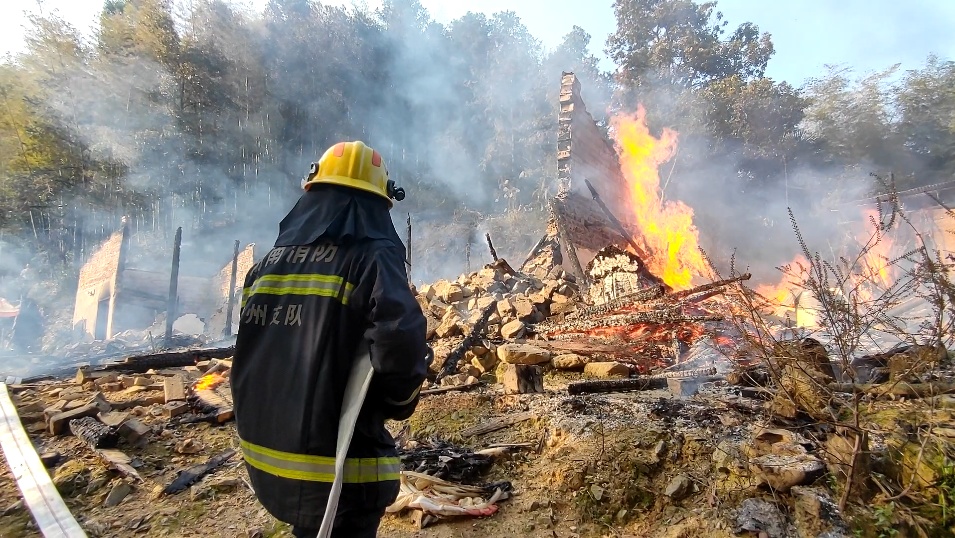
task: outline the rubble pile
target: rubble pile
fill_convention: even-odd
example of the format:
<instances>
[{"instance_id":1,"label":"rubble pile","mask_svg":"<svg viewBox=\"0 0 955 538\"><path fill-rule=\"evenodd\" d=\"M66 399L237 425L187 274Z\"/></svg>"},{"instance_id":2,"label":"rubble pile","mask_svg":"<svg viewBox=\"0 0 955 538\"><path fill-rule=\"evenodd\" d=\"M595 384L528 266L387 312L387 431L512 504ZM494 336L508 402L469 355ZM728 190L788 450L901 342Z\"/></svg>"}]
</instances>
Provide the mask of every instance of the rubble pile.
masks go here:
<instances>
[{"instance_id":1,"label":"rubble pile","mask_svg":"<svg viewBox=\"0 0 955 538\"><path fill-rule=\"evenodd\" d=\"M516 271L503 259L453 281L444 280L418 287L415 295L428 320L428 338L435 352L433 371L439 387L472 386L488 373L504 383L508 392L542 392L534 379L540 375L527 367L583 372L586 377L606 378L627 377L678 362L706 334L718 331L722 316L703 303L725 291L725 287L750 276L718 282L674 294L644 269L618 272L620 258L631 262L633 255L624 256L614 247L595 259L590 267L595 285L583 290L577 278L557 266L547 269L538 266L531 274Z\"/></svg>"}]
</instances>

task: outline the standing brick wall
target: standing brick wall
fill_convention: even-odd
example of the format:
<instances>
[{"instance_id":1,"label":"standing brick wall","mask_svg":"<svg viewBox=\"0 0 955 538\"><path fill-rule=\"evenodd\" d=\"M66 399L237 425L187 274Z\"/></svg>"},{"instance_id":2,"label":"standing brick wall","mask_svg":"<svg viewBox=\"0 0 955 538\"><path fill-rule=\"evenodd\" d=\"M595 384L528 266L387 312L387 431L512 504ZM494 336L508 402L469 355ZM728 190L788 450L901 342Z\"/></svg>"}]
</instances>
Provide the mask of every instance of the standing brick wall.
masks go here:
<instances>
[{"instance_id":1,"label":"standing brick wall","mask_svg":"<svg viewBox=\"0 0 955 538\"><path fill-rule=\"evenodd\" d=\"M109 300L111 304L115 293L117 273L120 267L125 233L125 228L112 234L91 256L88 262L80 269L72 324L76 328L79 324L83 325L82 330L89 335L94 336L100 301ZM100 320L100 323L108 323L108 320ZM111 328L107 326L107 337Z\"/></svg>"},{"instance_id":2,"label":"standing brick wall","mask_svg":"<svg viewBox=\"0 0 955 538\"><path fill-rule=\"evenodd\" d=\"M615 201L626 195L626 187L620 171L618 158L612 144L600 130L592 116L587 110L581 95L580 83L573 73L563 73L559 98L560 106L558 129L558 174L559 190L575 192L590 196L584 181L587 178L595 187L604 201L616 212Z\"/></svg>"}]
</instances>

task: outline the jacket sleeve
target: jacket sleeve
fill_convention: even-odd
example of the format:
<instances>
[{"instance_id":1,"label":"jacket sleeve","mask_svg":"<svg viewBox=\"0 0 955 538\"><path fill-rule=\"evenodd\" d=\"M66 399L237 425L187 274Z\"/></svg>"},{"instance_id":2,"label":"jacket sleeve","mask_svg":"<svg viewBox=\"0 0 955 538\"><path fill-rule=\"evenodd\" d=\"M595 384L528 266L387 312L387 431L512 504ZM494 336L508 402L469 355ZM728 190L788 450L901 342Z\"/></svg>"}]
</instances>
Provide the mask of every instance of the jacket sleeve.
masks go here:
<instances>
[{"instance_id":1,"label":"jacket sleeve","mask_svg":"<svg viewBox=\"0 0 955 538\"><path fill-rule=\"evenodd\" d=\"M378 250L371 256L356 285L357 296L366 304L356 305L364 309L368 326L364 336L369 341L371 360L375 372L370 393L372 398L377 397L385 418L400 420L408 418L413 412L417 404L420 387L427 374L426 355L426 321L409 287L403 259L398 249L391 247Z\"/></svg>"}]
</instances>

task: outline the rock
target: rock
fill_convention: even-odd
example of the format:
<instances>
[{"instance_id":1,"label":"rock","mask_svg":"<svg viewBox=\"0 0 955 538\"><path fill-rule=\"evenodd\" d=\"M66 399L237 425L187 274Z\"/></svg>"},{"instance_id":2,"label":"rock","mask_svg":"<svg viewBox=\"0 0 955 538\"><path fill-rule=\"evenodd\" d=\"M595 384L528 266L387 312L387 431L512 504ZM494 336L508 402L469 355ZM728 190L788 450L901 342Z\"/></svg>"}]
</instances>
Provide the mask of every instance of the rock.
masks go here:
<instances>
[{"instance_id":1,"label":"rock","mask_svg":"<svg viewBox=\"0 0 955 538\"><path fill-rule=\"evenodd\" d=\"M552 361L554 367L559 370L582 370L590 360L585 357L575 354L566 354L555 357Z\"/></svg>"},{"instance_id":2,"label":"rock","mask_svg":"<svg viewBox=\"0 0 955 538\"><path fill-rule=\"evenodd\" d=\"M197 442L192 439L186 439L179 442L175 445L175 452L181 454L195 454L201 452L201 446Z\"/></svg>"},{"instance_id":3,"label":"rock","mask_svg":"<svg viewBox=\"0 0 955 538\"><path fill-rule=\"evenodd\" d=\"M534 315L536 311L534 303L529 299L525 297L518 297L512 300L516 316L523 321L533 321Z\"/></svg>"},{"instance_id":4,"label":"rock","mask_svg":"<svg viewBox=\"0 0 955 538\"><path fill-rule=\"evenodd\" d=\"M839 483L844 484L851 468L855 445L855 438L837 434L833 434L827 438L823 455L829 471ZM852 491L854 496L862 495L866 490L869 477L869 446L862 446L860 455L855 464Z\"/></svg>"},{"instance_id":5,"label":"rock","mask_svg":"<svg viewBox=\"0 0 955 538\"><path fill-rule=\"evenodd\" d=\"M673 478L665 489L664 494L672 500L675 501L679 501L687 497L692 492L693 482L686 475L680 474Z\"/></svg>"},{"instance_id":6,"label":"rock","mask_svg":"<svg viewBox=\"0 0 955 538\"><path fill-rule=\"evenodd\" d=\"M785 418L795 419L800 412L804 413L817 420L831 420L831 414L829 408L829 399L824 389L829 380L826 375L811 367L789 364L782 369L781 376L779 383L781 389L770 403L773 412Z\"/></svg>"},{"instance_id":7,"label":"rock","mask_svg":"<svg viewBox=\"0 0 955 538\"><path fill-rule=\"evenodd\" d=\"M497 301L496 313L502 318L511 317L515 312L515 308L513 303L510 298L505 298Z\"/></svg>"},{"instance_id":8,"label":"rock","mask_svg":"<svg viewBox=\"0 0 955 538\"><path fill-rule=\"evenodd\" d=\"M790 535L785 514L773 503L760 498L751 498L743 501L737 511L736 520L736 533L748 532L757 533L765 533L767 538L784 538Z\"/></svg>"},{"instance_id":9,"label":"rock","mask_svg":"<svg viewBox=\"0 0 955 538\"><path fill-rule=\"evenodd\" d=\"M590 362L585 365L584 371L584 375L590 377L599 377L603 378L614 377L626 377L630 375L630 370L628 366L617 362Z\"/></svg>"},{"instance_id":10,"label":"rock","mask_svg":"<svg viewBox=\"0 0 955 538\"><path fill-rule=\"evenodd\" d=\"M516 339L524 336L526 329L526 325L517 319L506 324L501 327L501 336L506 339Z\"/></svg>"},{"instance_id":11,"label":"rock","mask_svg":"<svg viewBox=\"0 0 955 538\"><path fill-rule=\"evenodd\" d=\"M430 302L435 297L436 293L434 287L428 284L423 284L418 290L418 296L423 297L426 301Z\"/></svg>"},{"instance_id":12,"label":"rock","mask_svg":"<svg viewBox=\"0 0 955 538\"><path fill-rule=\"evenodd\" d=\"M111 507L116 506L122 502L132 491L132 486L128 483L124 481L121 481L113 486L107 496L104 502L104 507Z\"/></svg>"},{"instance_id":13,"label":"rock","mask_svg":"<svg viewBox=\"0 0 955 538\"><path fill-rule=\"evenodd\" d=\"M445 292L441 297L442 300L450 304L456 303L466 298L466 295L463 286L457 283L453 283L448 286Z\"/></svg>"},{"instance_id":14,"label":"rock","mask_svg":"<svg viewBox=\"0 0 955 538\"><path fill-rule=\"evenodd\" d=\"M435 334L440 338L446 338L459 335L462 333L458 324L460 320L457 315L452 313L452 314L444 316L441 322L435 330Z\"/></svg>"},{"instance_id":15,"label":"rock","mask_svg":"<svg viewBox=\"0 0 955 538\"><path fill-rule=\"evenodd\" d=\"M773 489L783 493L787 492L794 486L809 483L822 475L826 465L818 458L810 454L768 454L751 460L756 476L760 478Z\"/></svg>"},{"instance_id":16,"label":"rock","mask_svg":"<svg viewBox=\"0 0 955 538\"><path fill-rule=\"evenodd\" d=\"M46 452L39 455L41 461L47 469L54 467L62 460L62 455L58 452L54 451Z\"/></svg>"},{"instance_id":17,"label":"rock","mask_svg":"<svg viewBox=\"0 0 955 538\"><path fill-rule=\"evenodd\" d=\"M439 280L432 285L432 289L434 293L434 297L443 300L447 296L449 287L451 286L451 283L446 280Z\"/></svg>"},{"instance_id":18,"label":"rock","mask_svg":"<svg viewBox=\"0 0 955 538\"><path fill-rule=\"evenodd\" d=\"M744 452L750 463L750 468L758 479L777 491L788 492L792 486L804 484L820 476L825 469L825 464L814 455L807 453L808 441L796 433L781 429L757 428L749 444L744 447Z\"/></svg>"},{"instance_id":19,"label":"rock","mask_svg":"<svg viewBox=\"0 0 955 538\"><path fill-rule=\"evenodd\" d=\"M528 344L520 344L508 343L498 347L498 355L501 361L511 364L526 364L535 365L548 362L551 358L551 352Z\"/></svg>"},{"instance_id":20,"label":"rock","mask_svg":"<svg viewBox=\"0 0 955 538\"><path fill-rule=\"evenodd\" d=\"M90 480L90 471L83 462L76 460L70 460L57 468L52 479L55 486L62 496L69 496L82 491L86 488Z\"/></svg>"},{"instance_id":21,"label":"rock","mask_svg":"<svg viewBox=\"0 0 955 538\"><path fill-rule=\"evenodd\" d=\"M829 537L844 536L848 537L847 526L843 520L836 504L823 488L796 486L790 491L794 499L794 521L797 533L800 538L815 538L828 533Z\"/></svg>"},{"instance_id":22,"label":"rock","mask_svg":"<svg viewBox=\"0 0 955 538\"><path fill-rule=\"evenodd\" d=\"M471 360L471 365L475 367L482 374L494 370L498 363L499 362L495 354L488 353L480 357L476 357Z\"/></svg>"}]
</instances>

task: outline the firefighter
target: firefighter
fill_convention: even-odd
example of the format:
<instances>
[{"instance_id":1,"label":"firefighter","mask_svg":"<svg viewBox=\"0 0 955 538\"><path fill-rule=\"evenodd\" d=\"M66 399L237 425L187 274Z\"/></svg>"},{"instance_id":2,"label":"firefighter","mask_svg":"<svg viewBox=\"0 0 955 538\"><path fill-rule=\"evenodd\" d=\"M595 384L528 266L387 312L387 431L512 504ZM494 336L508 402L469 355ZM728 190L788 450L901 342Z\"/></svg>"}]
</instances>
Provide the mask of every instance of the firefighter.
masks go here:
<instances>
[{"instance_id":1,"label":"firefighter","mask_svg":"<svg viewBox=\"0 0 955 538\"><path fill-rule=\"evenodd\" d=\"M406 420L417 406L419 390L427 371L426 321L409 288L405 266L406 254L389 215L393 199L404 199L404 192L390 180L381 154L359 141L338 143L327 150L302 182L305 192L281 223L275 247L251 269L245 280L231 383L241 447L257 498L273 516L292 525L295 537L315 537L321 527L335 472L336 441L346 382L360 346L367 345L373 370L370 389L359 414L344 466L343 481L332 537L374 537L386 507L397 498L400 464L393 439L384 426L385 419Z\"/></svg>"}]
</instances>

